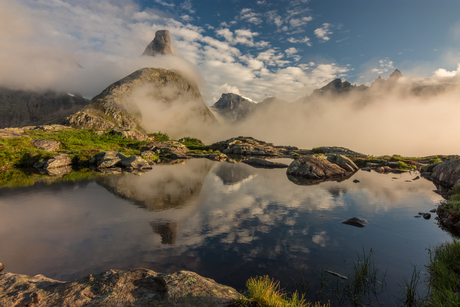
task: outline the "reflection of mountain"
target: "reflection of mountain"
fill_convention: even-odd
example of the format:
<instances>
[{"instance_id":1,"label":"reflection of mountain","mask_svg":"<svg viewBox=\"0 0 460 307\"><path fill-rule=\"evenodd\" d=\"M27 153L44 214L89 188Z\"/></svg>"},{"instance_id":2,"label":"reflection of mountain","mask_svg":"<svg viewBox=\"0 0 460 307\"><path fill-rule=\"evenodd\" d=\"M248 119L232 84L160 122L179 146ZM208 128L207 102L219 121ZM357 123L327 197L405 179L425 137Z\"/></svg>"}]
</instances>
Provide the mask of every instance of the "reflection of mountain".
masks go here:
<instances>
[{"instance_id":1,"label":"reflection of mountain","mask_svg":"<svg viewBox=\"0 0 460 307\"><path fill-rule=\"evenodd\" d=\"M241 167L244 166L240 164L226 163L220 163L213 172L223 181L223 185L232 185L242 181L248 178L255 173L250 167Z\"/></svg>"},{"instance_id":2,"label":"reflection of mountain","mask_svg":"<svg viewBox=\"0 0 460 307\"><path fill-rule=\"evenodd\" d=\"M175 244L176 241L178 224L175 222L150 222L150 224L154 232L160 235L162 240L161 241L162 244Z\"/></svg>"},{"instance_id":3,"label":"reflection of mountain","mask_svg":"<svg viewBox=\"0 0 460 307\"><path fill-rule=\"evenodd\" d=\"M160 211L184 206L191 200L199 195L205 178L212 167L212 162L207 160L205 162L197 160L192 160L187 163L181 165L157 166L151 171L140 176L129 174L121 176L114 176L98 178L96 182L116 195L123 198L132 200L137 204L147 208L152 211Z\"/></svg>"}]
</instances>

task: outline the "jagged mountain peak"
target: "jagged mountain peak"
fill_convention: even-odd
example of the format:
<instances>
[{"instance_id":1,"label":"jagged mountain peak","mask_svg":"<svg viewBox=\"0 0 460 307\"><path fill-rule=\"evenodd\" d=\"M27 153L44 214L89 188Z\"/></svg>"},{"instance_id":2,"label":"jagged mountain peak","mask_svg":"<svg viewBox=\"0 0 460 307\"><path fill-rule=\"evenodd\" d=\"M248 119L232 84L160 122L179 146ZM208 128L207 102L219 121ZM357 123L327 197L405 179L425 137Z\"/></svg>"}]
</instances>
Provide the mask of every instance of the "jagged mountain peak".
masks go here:
<instances>
[{"instance_id":1,"label":"jagged mountain peak","mask_svg":"<svg viewBox=\"0 0 460 307\"><path fill-rule=\"evenodd\" d=\"M160 54L160 55L173 54L173 55L177 54L177 53L173 47L171 41L170 35L168 30L159 30L155 32L155 37L152 41L145 49L143 54L141 55L154 56Z\"/></svg>"}]
</instances>

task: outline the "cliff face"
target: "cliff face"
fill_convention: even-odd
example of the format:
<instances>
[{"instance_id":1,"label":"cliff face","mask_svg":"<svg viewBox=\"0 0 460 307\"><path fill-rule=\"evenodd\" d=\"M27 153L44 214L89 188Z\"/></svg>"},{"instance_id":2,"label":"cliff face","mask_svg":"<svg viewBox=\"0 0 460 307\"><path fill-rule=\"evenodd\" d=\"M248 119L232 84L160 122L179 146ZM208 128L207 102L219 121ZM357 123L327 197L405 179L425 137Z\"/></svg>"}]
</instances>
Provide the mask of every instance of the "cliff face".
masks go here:
<instances>
[{"instance_id":1,"label":"cliff face","mask_svg":"<svg viewBox=\"0 0 460 307\"><path fill-rule=\"evenodd\" d=\"M177 54L172 45L170 35L168 30L160 30L155 33L155 37L153 41L145 48L143 55L151 56L160 55L173 54L173 55Z\"/></svg>"},{"instance_id":2,"label":"cliff face","mask_svg":"<svg viewBox=\"0 0 460 307\"><path fill-rule=\"evenodd\" d=\"M59 93L49 90L50 91L39 92L19 90L13 90L6 88L0 86L0 128L28 126L42 125L62 117L67 116L82 109L86 105L91 102L78 95L67 93Z\"/></svg>"},{"instance_id":3,"label":"cliff face","mask_svg":"<svg viewBox=\"0 0 460 307\"><path fill-rule=\"evenodd\" d=\"M63 123L79 128L102 130L119 128L124 129L144 130L141 123L142 117L141 111L138 107L138 98L137 91L141 90L145 93L142 98L144 104L158 104L169 105L173 104L177 105L182 104L188 108L191 117L199 118L204 122L211 122L215 121L214 117L205 104L201 96L198 86L193 82L184 77L178 71L156 68L143 68L112 84L92 99L93 104L86 107L82 110L66 118Z\"/></svg>"}]
</instances>

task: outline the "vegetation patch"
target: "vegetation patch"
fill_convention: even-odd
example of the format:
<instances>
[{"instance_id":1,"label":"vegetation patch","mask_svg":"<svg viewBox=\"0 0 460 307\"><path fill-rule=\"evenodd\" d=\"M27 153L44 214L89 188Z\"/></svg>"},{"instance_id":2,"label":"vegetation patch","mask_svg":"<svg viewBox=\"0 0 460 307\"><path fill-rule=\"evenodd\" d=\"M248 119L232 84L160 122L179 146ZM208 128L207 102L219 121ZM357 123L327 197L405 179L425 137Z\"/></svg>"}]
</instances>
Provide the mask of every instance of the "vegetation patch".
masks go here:
<instances>
[{"instance_id":1,"label":"vegetation patch","mask_svg":"<svg viewBox=\"0 0 460 307\"><path fill-rule=\"evenodd\" d=\"M304 297L295 292L290 296L285 293L281 290L279 281L275 281L267 276L256 276L258 277L250 278L246 283L246 287L247 289L244 294L246 297L239 298L236 302L236 306L261 307L308 307L312 306L316 307L325 306L329 306L329 304L325 305L318 303L314 303L306 302Z\"/></svg>"},{"instance_id":2,"label":"vegetation patch","mask_svg":"<svg viewBox=\"0 0 460 307\"><path fill-rule=\"evenodd\" d=\"M460 270L460 241L454 240L453 242L440 245L430 251L430 258L428 268L430 273L429 280L429 284L431 292L429 302L429 306L460 306L460 286L459 282Z\"/></svg>"},{"instance_id":3,"label":"vegetation patch","mask_svg":"<svg viewBox=\"0 0 460 307\"><path fill-rule=\"evenodd\" d=\"M313 148L312 151L314 154L325 154L325 152L323 148L319 147L317 148Z\"/></svg>"},{"instance_id":4,"label":"vegetation patch","mask_svg":"<svg viewBox=\"0 0 460 307\"><path fill-rule=\"evenodd\" d=\"M446 216L450 216L449 221L454 224L458 223L460 220L460 182L450 189L447 195L447 199L440 202L440 205L437 210L437 214L442 217Z\"/></svg>"},{"instance_id":5,"label":"vegetation patch","mask_svg":"<svg viewBox=\"0 0 460 307\"><path fill-rule=\"evenodd\" d=\"M24 136L20 138L8 138L0 139L0 170L9 170L13 168L20 168L31 167L34 163L48 159L55 154L68 154L74 163L82 163L86 162L98 152L111 150L120 152L127 156L135 154L139 154L142 146L148 142L125 139L121 136L109 133L102 135L98 135L87 129L67 129L48 133L41 130L30 130L24 133ZM58 141L61 143L58 150L49 152L35 147L31 141L36 139L42 139Z\"/></svg>"},{"instance_id":6,"label":"vegetation patch","mask_svg":"<svg viewBox=\"0 0 460 307\"><path fill-rule=\"evenodd\" d=\"M200 140L196 138L189 137L185 137L181 139L179 139L179 142L186 146L189 150L204 150L207 148L204 143Z\"/></svg>"},{"instance_id":7,"label":"vegetation patch","mask_svg":"<svg viewBox=\"0 0 460 307\"><path fill-rule=\"evenodd\" d=\"M150 137L154 137L154 140L158 142L163 142L170 141L170 138L168 134L166 133L162 133L161 131L157 133L152 133L147 135Z\"/></svg>"}]
</instances>

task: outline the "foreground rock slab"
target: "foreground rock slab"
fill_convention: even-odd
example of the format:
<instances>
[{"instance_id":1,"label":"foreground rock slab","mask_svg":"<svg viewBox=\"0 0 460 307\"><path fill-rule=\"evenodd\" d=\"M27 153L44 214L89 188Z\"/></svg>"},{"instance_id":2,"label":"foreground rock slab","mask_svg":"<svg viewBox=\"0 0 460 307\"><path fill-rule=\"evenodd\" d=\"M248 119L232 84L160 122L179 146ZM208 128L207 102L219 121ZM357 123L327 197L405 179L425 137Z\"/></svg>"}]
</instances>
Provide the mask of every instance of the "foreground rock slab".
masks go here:
<instances>
[{"instance_id":1,"label":"foreground rock slab","mask_svg":"<svg viewBox=\"0 0 460 307\"><path fill-rule=\"evenodd\" d=\"M151 270L139 268L129 271L110 270L96 275L92 275L70 282L63 282L47 278L42 275L31 276L9 273L0 273L0 306L6 307L19 306L32 306L36 307L55 306L67 306L71 307L88 306L178 306L185 307L199 306L208 307L220 307L229 306L239 295L235 289L217 283L211 279L205 278L193 272L187 271L182 271L166 274L157 273Z\"/></svg>"}]
</instances>

